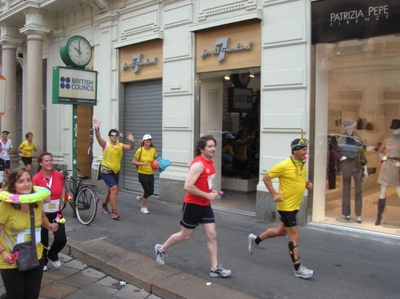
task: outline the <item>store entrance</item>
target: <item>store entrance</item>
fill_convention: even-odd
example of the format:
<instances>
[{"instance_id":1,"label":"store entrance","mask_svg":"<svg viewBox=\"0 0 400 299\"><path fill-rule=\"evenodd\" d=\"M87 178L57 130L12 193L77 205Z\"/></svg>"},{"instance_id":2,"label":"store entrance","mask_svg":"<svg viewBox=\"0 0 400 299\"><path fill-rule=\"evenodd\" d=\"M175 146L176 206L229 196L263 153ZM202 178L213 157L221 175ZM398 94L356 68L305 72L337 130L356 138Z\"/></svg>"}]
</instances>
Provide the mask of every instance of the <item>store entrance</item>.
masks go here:
<instances>
[{"instance_id":1,"label":"store entrance","mask_svg":"<svg viewBox=\"0 0 400 299\"><path fill-rule=\"evenodd\" d=\"M212 134L217 141L217 150L214 161L217 172L215 184L215 189L223 191L223 195L214 202L213 206L222 209L240 213L254 215L256 202L256 191L260 173L259 166L260 89L260 75L259 68L229 70L200 74L200 118L200 135Z\"/></svg>"}]
</instances>

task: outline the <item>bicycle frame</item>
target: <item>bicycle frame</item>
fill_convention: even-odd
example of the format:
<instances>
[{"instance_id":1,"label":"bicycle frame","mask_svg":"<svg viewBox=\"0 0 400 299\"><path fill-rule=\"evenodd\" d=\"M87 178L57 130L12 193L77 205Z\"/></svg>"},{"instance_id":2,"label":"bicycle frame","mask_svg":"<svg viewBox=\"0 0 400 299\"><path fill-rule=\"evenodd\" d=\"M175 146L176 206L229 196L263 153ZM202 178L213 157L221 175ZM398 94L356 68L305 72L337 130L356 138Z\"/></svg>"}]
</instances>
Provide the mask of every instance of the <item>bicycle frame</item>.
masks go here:
<instances>
[{"instance_id":1,"label":"bicycle frame","mask_svg":"<svg viewBox=\"0 0 400 299\"><path fill-rule=\"evenodd\" d=\"M71 175L69 175L69 170L63 170L64 180L67 191L71 193L72 197L69 201L70 206L73 210L73 217L77 217L79 222L84 225L90 224L94 219L96 215L97 211L97 205L99 201L99 197L97 196L93 185L87 184L83 180L90 178L87 176L78 174L77 178L75 178ZM63 209L65 208L66 203L65 201Z\"/></svg>"}]
</instances>

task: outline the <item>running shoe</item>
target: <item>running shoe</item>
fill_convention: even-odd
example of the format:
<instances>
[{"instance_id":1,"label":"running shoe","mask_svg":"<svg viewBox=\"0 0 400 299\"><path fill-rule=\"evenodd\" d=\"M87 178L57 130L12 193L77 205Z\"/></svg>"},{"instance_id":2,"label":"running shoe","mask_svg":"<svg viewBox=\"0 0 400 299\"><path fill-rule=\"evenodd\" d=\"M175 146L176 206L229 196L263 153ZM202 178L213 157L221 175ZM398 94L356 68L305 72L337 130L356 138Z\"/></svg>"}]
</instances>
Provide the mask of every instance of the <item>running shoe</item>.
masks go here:
<instances>
[{"instance_id":1,"label":"running shoe","mask_svg":"<svg viewBox=\"0 0 400 299\"><path fill-rule=\"evenodd\" d=\"M165 265L165 256L168 254L164 251L161 251L161 244L156 244L154 248L155 250L155 259L159 265Z\"/></svg>"},{"instance_id":2,"label":"running shoe","mask_svg":"<svg viewBox=\"0 0 400 299\"><path fill-rule=\"evenodd\" d=\"M110 214L110 212L107 206L107 204L103 204L105 203L101 204L100 206L102 210L105 214Z\"/></svg>"},{"instance_id":3,"label":"running shoe","mask_svg":"<svg viewBox=\"0 0 400 299\"><path fill-rule=\"evenodd\" d=\"M142 198L141 200L142 196L137 196L136 199L139 203L142 203Z\"/></svg>"},{"instance_id":4,"label":"running shoe","mask_svg":"<svg viewBox=\"0 0 400 299\"><path fill-rule=\"evenodd\" d=\"M47 265L44 265L43 270L43 272L46 272L48 269Z\"/></svg>"},{"instance_id":5,"label":"running shoe","mask_svg":"<svg viewBox=\"0 0 400 299\"><path fill-rule=\"evenodd\" d=\"M232 271L227 269L222 268L222 266L220 265L218 265L216 270L214 270L211 268L210 272L210 276L214 278L219 277L223 278L227 277L231 275Z\"/></svg>"},{"instance_id":6,"label":"running shoe","mask_svg":"<svg viewBox=\"0 0 400 299\"><path fill-rule=\"evenodd\" d=\"M296 272L296 270L294 270L294 275L297 277L301 278L306 279L310 278L313 274L313 270L309 269L302 265L301 264L299 268Z\"/></svg>"},{"instance_id":7,"label":"running shoe","mask_svg":"<svg viewBox=\"0 0 400 299\"><path fill-rule=\"evenodd\" d=\"M111 218L115 219L116 220L120 218L120 216L117 212L116 209L115 212L114 210L111 216Z\"/></svg>"},{"instance_id":8,"label":"running shoe","mask_svg":"<svg viewBox=\"0 0 400 299\"><path fill-rule=\"evenodd\" d=\"M141 213L145 214L149 214L149 212L147 208L146 207L142 207L141 209Z\"/></svg>"},{"instance_id":9,"label":"running shoe","mask_svg":"<svg viewBox=\"0 0 400 299\"><path fill-rule=\"evenodd\" d=\"M253 254L253 252L256 246L258 246L258 245L255 241L257 237L257 236L253 234L249 234L248 239L248 250L250 254Z\"/></svg>"},{"instance_id":10,"label":"running shoe","mask_svg":"<svg viewBox=\"0 0 400 299\"><path fill-rule=\"evenodd\" d=\"M49 258L50 262L51 261L55 268L60 268L62 265L61 261L57 259L57 260L54 261Z\"/></svg>"}]
</instances>

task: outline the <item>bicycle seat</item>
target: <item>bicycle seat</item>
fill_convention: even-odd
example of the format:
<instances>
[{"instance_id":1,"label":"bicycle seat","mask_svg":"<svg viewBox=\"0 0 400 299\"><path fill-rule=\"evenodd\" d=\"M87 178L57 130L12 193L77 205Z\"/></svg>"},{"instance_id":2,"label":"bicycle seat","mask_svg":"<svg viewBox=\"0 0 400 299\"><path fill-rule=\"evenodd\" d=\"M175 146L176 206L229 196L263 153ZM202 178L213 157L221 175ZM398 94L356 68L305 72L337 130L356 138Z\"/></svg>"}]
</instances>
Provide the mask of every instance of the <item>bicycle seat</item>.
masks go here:
<instances>
[{"instance_id":1,"label":"bicycle seat","mask_svg":"<svg viewBox=\"0 0 400 299\"><path fill-rule=\"evenodd\" d=\"M82 180L85 180L89 178L89 176L78 174L78 178Z\"/></svg>"}]
</instances>

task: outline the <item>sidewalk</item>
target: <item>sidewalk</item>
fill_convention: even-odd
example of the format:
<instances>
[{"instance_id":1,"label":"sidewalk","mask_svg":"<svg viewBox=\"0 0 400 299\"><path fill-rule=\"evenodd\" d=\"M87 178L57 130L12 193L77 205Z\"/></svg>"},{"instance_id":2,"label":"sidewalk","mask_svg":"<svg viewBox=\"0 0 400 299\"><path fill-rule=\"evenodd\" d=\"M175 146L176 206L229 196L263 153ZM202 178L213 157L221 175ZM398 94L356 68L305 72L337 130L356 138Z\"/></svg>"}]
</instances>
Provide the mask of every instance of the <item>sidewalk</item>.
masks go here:
<instances>
[{"instance_id":1,"label":"sidewalk","mask_svg":"<svg viewBox=\"0 0 400 299\"><path fill-rule=\"evenodd\" d=\"M59 257L63 264L62 268L54 268L51 263L48 264L49 270L43 273L42 286L39 299L98 299L105 298L128 299L160 299L160 298L123 281L119 281L114 278L83 263L65 254L61 253ZM3 284L0 276L0 294L5 292ZM67 247L64 251L68 251Z\"/></svg>"},{"instance_id":2,"label":"sidewalk","mask_svg":"<svg viewBox=\"0 0 400 299\"><path fill-rule=\"evenodd\" d=\"M154 244L164 242L171 234L180 231L181 205L163 202L151 196L148 205L150 214L146 215L140 213L140 207L135 198L138 194L122 191L119 196L118 209L121 219L116 221L99 209L93 224L85 227L72 217L72 211L69 206L64 212L67 228L68 243L64 253L88 265L91 273L105 273L110 277L106 281L113 281L107 286L102 285L104 278L91 277L96 281L86 287L80 278L88 271L74 269L79 272L72 287L76 288L76 292L64 298L91 298L89 294L97 299L114 298L106 290L114 291L114 297L126 287L119 289L119 280L127 281L129 289L133 287L135 296L130 298L174 298L205 299L209 298L244 299L250 298L271 299L373 299L377 298L398 299L400 292L398 261L400 238L386 238L382 236L373 236L367 233L342 230L326 229L313 225L299 228L300 235L299 252L302 264L314 270L314 276L307 280L296 278L293 274L293 267L287 251L287 237L263 241L255 250L253 254L249 254L247 248L247 238L249 233L259 234L267 228L277 225L252 217L234 214L214 209L218 235L218 257L224 268L233 269L231 277L223 279L209 277L210 266L205 237L201 227L196 228L192 238L171 248L168 252L165 266L158 265L154 259ZM59 269L50 269L45 275L46 281L61 272L67 271L69 262ZM104 194L99 191L99 195L102 199ZM48 299L61 297L42 297Z\"/></svg>"}]
</instances>

